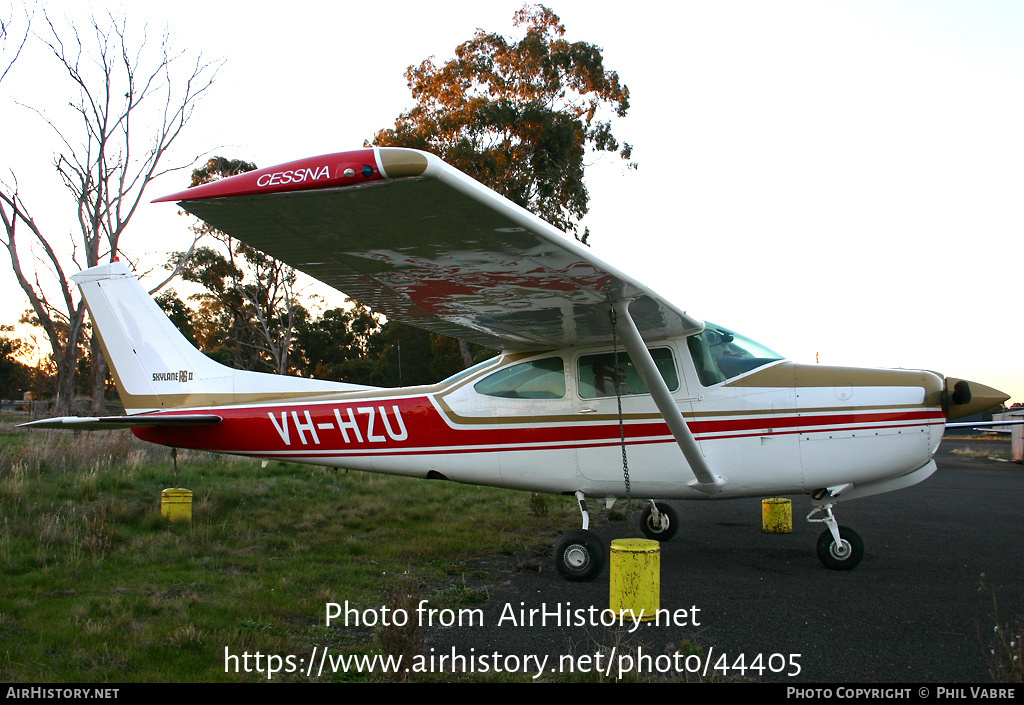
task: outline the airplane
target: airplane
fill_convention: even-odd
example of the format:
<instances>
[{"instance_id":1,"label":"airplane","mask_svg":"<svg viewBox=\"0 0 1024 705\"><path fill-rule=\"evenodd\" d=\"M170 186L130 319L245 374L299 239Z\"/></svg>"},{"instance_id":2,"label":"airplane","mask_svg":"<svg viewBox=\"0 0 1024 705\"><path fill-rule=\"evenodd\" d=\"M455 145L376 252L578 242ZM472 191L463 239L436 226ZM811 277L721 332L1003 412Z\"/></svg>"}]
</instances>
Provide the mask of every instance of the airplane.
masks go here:
<instances>
[{"instance_id":1,"label":"airplane","mask_svg":"<svg viewBox=\"0 0 1024 705\"><path fill-rule=\"evenodd\" d=\"M557 570L569 581L594 580L606 562L606 549L591 529L586 499L644 499L640 525L646 537L667 542L679 529L678 511L667 501L810 495L808 521L825 525L815 550L827 569L851 570L863 559L864 543L855 531L838 523L835 508L838 503L916 485L936 471L934 456L948 421L1000 404L1008 396L990 387L922 370L845 368L795 363L735 331L697 319L597 257L571 237L427 152L376 147L310 158L233 176L156 200L175 203L206 222L396 320L500 350L500 354L434 385L383 388L235 370L212 361L186 341L121 261L97 266L73 276L84 296L127 414L120 417L46 419L27 425L46 428L131 428L137 437L165 446L571 496L578 504L582 526L559 537L553 554Z\"/></svg>"}]
</instances>

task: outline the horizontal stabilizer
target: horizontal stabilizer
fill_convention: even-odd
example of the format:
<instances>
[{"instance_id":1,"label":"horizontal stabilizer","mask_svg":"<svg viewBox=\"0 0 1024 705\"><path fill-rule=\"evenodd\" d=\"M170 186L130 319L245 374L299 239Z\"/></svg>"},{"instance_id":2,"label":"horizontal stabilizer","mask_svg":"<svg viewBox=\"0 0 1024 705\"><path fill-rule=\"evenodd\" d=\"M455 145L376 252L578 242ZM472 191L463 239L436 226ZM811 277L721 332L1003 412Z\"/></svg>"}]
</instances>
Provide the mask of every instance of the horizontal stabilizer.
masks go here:
<instances>
[{"instance_id":1,"label":"horizontal stabilizer","mask_svg":"<svg viewBox=\"0 0 1024 705\"><path fill-rule=\"evenodd\" d=\"M107 417L61 417L39 420L18 425L21 427L29 427L47 429L86 430L114 430L126 428L189 426L212 425L222 421L222 417L211 414L169 414L162 415L111 416Z\"/></svg>"}]
</instances>

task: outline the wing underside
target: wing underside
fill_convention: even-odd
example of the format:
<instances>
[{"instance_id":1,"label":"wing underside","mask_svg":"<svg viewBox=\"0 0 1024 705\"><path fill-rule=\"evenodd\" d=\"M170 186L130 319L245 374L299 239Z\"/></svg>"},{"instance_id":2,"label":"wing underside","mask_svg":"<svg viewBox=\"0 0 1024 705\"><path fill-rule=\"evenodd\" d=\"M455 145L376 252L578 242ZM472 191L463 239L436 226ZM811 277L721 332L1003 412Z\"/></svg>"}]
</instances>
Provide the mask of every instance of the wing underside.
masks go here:
<instances>
[{"instance_id":1,"label":"wing underside","mask_svg":"<svg viewBox=\"0 0 1024 705\"><path fill-rule=\"evenodd\" d=\"M704 326L594 256L572 238L429 154L400 149L374 149L325 156L245 174L167 197L216 228L308 274L389 318L494 348L524 350L607 341L611 335L607 303L633 298L630 312L645 339L698 333Z\"/></svg>"}]
</instances>

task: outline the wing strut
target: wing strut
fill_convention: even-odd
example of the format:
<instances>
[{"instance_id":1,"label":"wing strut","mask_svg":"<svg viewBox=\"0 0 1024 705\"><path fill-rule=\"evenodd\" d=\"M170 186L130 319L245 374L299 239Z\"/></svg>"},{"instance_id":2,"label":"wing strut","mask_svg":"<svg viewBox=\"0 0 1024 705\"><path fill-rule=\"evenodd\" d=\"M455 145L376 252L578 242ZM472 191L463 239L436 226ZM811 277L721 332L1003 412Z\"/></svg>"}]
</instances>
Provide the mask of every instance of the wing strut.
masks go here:
<instances>
[{"instance_id":1,"label":"wing strut","mask_svg":"<svg viewBox=\"0 0 1024 705\"><path fill-rule=\"evenodd\" d=\"M612 306L618 320L623 322L621 333L624 345L652 396L660 412L677 442L696 479L687 484L694 489L709 494L717 493L728 483L728 479L714 474L709 467L658 369L629 312L630 299L614 302Z\"/></svg>"}]
</instances>

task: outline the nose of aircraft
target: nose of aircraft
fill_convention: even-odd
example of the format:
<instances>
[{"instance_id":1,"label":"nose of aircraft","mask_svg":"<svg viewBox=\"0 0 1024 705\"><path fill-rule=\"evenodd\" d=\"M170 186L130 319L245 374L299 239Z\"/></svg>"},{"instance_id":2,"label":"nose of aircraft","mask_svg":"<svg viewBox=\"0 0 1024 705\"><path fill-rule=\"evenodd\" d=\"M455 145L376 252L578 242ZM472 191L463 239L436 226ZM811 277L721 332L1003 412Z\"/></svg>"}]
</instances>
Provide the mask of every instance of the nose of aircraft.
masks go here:
<instances>
[{"instance_id":1,"label":"nose of aircraft","mask_svg":"<svg viewBox=\"0 0 1024 705\"><path fill-rule=\"evenodd\" d=\"M948 420L966 417L998 405L1009 399L1009 395L998 390L979 383L955 378L945 377L944 407Z\"/></svg>"}]
</instances>

